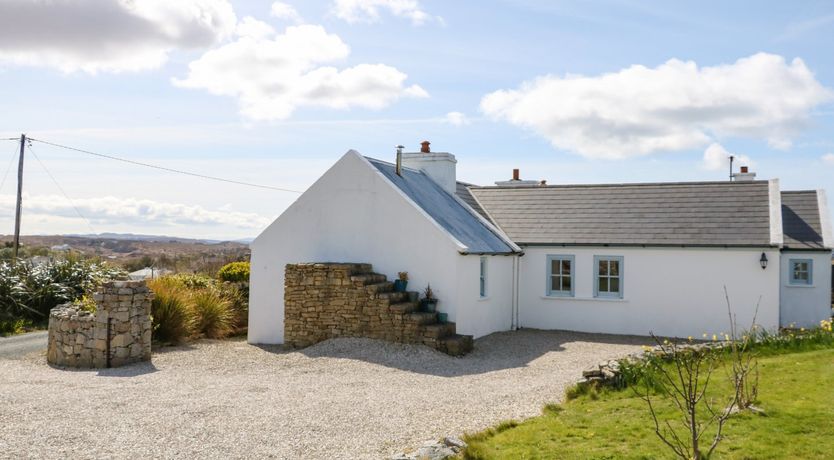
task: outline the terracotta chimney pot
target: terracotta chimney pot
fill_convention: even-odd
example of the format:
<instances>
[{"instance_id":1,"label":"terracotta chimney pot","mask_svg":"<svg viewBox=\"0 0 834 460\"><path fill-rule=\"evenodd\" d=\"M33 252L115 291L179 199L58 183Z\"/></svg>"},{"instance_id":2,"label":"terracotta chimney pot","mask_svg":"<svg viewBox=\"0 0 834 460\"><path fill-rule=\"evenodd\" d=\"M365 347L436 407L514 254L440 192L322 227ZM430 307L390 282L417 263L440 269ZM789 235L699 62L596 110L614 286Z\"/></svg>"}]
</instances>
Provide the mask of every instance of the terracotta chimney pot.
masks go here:
<instances>
[{"instance_id":1,"label":"terracotta chimney pot","mask_svg":"<svg viewBox=\"0 0 834 460\"><path fill-rule=\"evenodd\" d=\"M430 146L429 148L430 142L428 141L422 141L421 144L421 153L430 153Z\"/></svg>"},{"instance_id":2,"label":"terracotta chimney pot","mask_svg":"<svg viewBox=\"0 0 834 460\"><path fill-rule=\"evenodd\" d=\"M516 168L517 169L513 169L512 181L513 180L520 180L520 170Z\"/></svg>"}]
</instances>

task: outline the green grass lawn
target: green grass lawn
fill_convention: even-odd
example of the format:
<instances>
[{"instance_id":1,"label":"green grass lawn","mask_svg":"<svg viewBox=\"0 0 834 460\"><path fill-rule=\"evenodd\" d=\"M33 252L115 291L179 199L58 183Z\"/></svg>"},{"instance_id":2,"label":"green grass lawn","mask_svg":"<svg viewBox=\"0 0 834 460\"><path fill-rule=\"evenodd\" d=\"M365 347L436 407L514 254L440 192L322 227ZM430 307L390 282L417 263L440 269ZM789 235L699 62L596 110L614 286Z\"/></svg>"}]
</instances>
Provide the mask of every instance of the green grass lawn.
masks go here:
<instances>
[{"instance_id":1,"label":"green grass lawn","mask_svg":"<svg viewBox=\"0 0 834 460\"><path fill-rule=\"evenodd\" d=\"M655 436L653 423L645 402L635 395L631 389L620 390L605 390L583 395L562 405L547 405L542 415L519 424L507 423L467 438L470 445L464 456L470 459L622 459L673 458L672 452ZM712 458L748 459L834 459L834 349L820 350L767 356L759 359L760 373L759 407L766 411L767 417L744 412L730 419L724 429L725 436ZM730 388L725 371L720 369L715 372L711 389L725 392ZM667 410L664 415L675 414Z\"/></svg>"}]
</instances>

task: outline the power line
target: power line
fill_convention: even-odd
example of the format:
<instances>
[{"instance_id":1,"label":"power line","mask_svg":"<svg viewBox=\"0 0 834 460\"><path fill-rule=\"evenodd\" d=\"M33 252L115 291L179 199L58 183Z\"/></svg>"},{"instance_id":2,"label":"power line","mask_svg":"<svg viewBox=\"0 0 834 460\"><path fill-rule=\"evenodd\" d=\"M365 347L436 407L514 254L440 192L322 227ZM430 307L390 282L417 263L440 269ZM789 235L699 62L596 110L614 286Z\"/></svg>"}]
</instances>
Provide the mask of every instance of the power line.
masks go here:
<instances>
[{"instance_id":1,"label":"power line","mask_svg":"<svg viewBox=\"0 0 834 460\"><path fill-rule=\"evenodd\" d=\"M278 191L296 193L300 194L304 192L295 190L259 184L250 183L236 180L206 175L198 173L175 169L157 165L135 161L111 155L103 154L38 139L28 138L32 141L82 153L99 157L141 166L194 177L228 183Z\"/></svg>"},{"instance_id":2,"label":"power line","mask_svg":"<svg viewBox=\"0 0 834 460\"><path fill-rule=\"evenodd\" d=\"M96 232L93 227L91 223L80 211L74 202L64 190L46 166L40 159L30 145L28 147L29 151L34 157L50 178L58 189L61 192L71 205L79 217L86 222L92 233L95 234Z\"/></svg>"}]
</instances>

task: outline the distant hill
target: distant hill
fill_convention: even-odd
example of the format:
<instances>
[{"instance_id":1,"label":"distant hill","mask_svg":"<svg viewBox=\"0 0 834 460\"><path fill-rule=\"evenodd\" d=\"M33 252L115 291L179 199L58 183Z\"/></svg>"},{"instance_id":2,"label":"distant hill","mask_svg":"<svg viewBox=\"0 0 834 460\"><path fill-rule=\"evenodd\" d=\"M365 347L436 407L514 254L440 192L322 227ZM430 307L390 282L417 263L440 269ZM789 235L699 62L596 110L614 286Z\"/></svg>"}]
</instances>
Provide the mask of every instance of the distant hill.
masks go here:
<instances>
[{"instance_id":1,"label":"distant hill","mask_svg":"<svg viewBox=\"0 0 834 460\"><path fill-rule=\"evenodd\" d=\"M246 238L231 240L197 239L177 237L161 235L148 235L128 233L116 233L106 232L97 234L67 234L62 236L72 237L119 240L154 242L179 243L190 243L217 244L227 242L234 242L249 245L255 238Z\"/></svg>"}]
</instances>

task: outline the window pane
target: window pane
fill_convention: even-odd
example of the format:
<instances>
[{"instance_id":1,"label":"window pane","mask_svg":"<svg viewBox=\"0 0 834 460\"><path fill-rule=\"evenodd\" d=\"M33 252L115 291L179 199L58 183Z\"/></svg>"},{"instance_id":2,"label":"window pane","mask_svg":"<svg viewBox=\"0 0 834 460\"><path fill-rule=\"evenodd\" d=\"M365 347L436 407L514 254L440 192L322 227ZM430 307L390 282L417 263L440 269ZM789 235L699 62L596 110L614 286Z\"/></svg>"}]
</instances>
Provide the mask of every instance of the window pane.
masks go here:
<instances>
[{"instance_id":1,"label":"window pane","mask_svg":"<svg viewBox=\"0 0 834 460\"><path fill-rule=\"evenodd\" d=\"M609 273L612 276L618 276L619 274L619 261L617 260L610 260L609 262L610 266Z\"/></svg>"},{"instance_id":2,"label":"window pane","mask_svg":"<svg viewBox=\"0 0 834 460\"><path fill-rule=\"evenodd\" d=\"M571 272L571 261L567 259L561 261L562 273L563 274L567 274L568 276Z\"/></svg>"},{"instance_id":3,"label":"window pane","mask_svg":"<svg viewBox=\"0 0 834 460\"><path fill-rule=\"evenodd\" d=\"M608 274L608 261L603 259L604 260L599 260L599 264L598 271L599 275L603 276L607 276Z\"/></svg>"},{"instance_id":4,"label":"window pane","mask_svg":"<svg viewBox=\"0 0 834 460\"><path fill-rule=\"evenodd\" d=\"M572 291L571 290L571 277L567 276L563 277L562 278L562 290L568 292Z\"/></svg>"},{"instance_id":5,"label":"window pane","mask_svg":"<svg viewBox=\"0 0 834 460\"><path fill-rule=\"evenodd\" d=\"M808 273L806 272L799 272L796 277L796 279L806 281L808 280Z\"/></svg>"},{"instance_id":6,"label":"window pane","mask_svg":"<svg viewBox=\"0 0 834 460\"><path fill-rule=\"evenodd\" d=\"M604 293L605 292L609 292L608 287L608 278L604 277L600 277L598 280L598 292Z\"/></svg>"},{"instance_id":7,"label":"window pane","mask_svg":"<svg viewBox=\"0 0 834 460\"><path fill-rule=\"evenodd\" d=\"M560 277L558 276L552 276L551 279L551 291L559 291L560 289Z\"/></svg>"},{"instance_id":8,"label":"window pane","mask_svg":"<svg viewBox=\"0 0 834 460\"><path fill-rule=\"evenodd\" d=\"M609 292L619 293L620 282L619 278L611 278L610 281L610 288Z\"/></svg>"},{"instance_id":9,"label":"window pane","mask_svg":"<svg viewBox=\"0 0 834 460\"><path fill-rule=\"evenodd\" d=\"M559 261L558 259L554 259L552 260L551 261L551 273L552 275L556 275L560 274L560 266Z\"/></svg>"}]
</instances>

